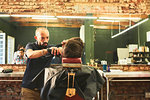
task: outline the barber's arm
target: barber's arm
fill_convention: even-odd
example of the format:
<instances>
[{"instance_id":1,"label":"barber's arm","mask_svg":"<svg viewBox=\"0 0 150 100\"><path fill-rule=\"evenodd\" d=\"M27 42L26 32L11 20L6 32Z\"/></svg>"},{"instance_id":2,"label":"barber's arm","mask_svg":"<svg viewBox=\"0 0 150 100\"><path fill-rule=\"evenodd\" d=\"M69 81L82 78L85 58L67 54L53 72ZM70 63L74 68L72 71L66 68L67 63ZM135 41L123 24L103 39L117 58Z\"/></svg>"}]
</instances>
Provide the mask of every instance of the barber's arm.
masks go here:
<instances>
[{"instance_id":1,"label":"barber's arm","mask_svg":"<svg viewBox=\"0 0 150 100\"><path fill-rule=\"evenodd\" d=\"M47 51L49 50L47 49L37 50L28 49L26 52L27 57L32 59L33 58L37 58L45 55L49 52L50 53L54 55L58 55L62 53L59 52L61 52L61 48L54 47L50 47L52 48L48 48L51 49L51 52Z\"/></svg>"},{"instance_id":2,"label":"barber's arm","mask_svg":"<svg viewBox=\"0 0 150 100\"><path fill-rule=\"evenodd\" d=\"M43 56L48 53L47 49L37 50L28 49L26 52L27 57L32 59L33 58L37 58Z\"/></svg>"}]
</instances>

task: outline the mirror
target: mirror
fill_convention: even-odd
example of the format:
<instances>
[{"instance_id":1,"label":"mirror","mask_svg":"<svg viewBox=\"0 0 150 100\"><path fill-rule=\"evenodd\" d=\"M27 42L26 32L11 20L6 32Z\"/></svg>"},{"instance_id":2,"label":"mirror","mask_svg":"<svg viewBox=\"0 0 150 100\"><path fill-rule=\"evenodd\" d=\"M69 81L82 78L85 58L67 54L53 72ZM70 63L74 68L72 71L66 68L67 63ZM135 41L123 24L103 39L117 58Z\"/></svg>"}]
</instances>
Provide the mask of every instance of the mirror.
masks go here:
<instances>
[{"instance_id":1,"label":"mirror","mask_svg":"<svg viewBox=\"0 0 150 100\"><path fill-rule=\"evenodd\" d=\"M124 15L117 17L119 15L110 14L112 15L106 14L103 15L103 17L95 16L92 17L86 16L79 18L67 18L69 17L64 18L61 16L56 16L52 17L52 16L42 18L44 17L40 16L34 16L34 18L30 16L22 16L20 17L18 16L0 17L0 25L2 26L0 30L13 37L15 37L15 48L17 48L17 44L22 44L25 46L28 42L32 42L35 41L33 37L34 36L34 32L36 28L41 26L48 27L48 28L50 32L50 37L54 37L55 38L50 38L50 43L55 44L59 43L64 39L66 39L75 36L79 36L80 25L84 24L85 19L93 20L93 25L91 25L93 28L94 33L95 31L95 58L102 60L106 59L107 61L109 58L111 63L114 63L116 58L113 58L114 54L114 53L118 47L127 47L125 46L131 43L133 43L139 44L138 42L139 38L138 33L139 28L135 27L134 31L135 35L131 34L131 36L128 34L133 32L126 32L127 35L120 36L116 38L112 39L110 38L115 34L125 30L132 26L136 25L138 22L142 21L148 17L147 15L140 15L138 14L133 16L131 15ZM122 44L119 44L121 40ZM113 16L111 17L106 17L108 16ZM111 46L107 45L111 44ZM101 50L101 52L98 51ZM136 19L131 19L134 18Z\"/></svg>"}]
</instances>

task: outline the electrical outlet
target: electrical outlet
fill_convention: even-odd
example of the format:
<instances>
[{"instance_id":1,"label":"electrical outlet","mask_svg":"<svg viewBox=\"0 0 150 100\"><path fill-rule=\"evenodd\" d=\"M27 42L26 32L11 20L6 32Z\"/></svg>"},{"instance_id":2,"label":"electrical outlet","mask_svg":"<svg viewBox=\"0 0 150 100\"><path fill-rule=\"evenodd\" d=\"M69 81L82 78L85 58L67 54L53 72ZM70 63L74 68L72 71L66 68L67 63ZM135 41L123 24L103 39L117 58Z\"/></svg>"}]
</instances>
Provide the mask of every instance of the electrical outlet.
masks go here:
<instances>
[{"instance_id":1,"label":"electrical outlet","mask_svg":"<svg viewBox=\"0 0 150 100\"><path fill-rule=\"evenodd\" d=\"M145 92L145 98L150 98L150 92Z\"/></svg>"}]
</instances>

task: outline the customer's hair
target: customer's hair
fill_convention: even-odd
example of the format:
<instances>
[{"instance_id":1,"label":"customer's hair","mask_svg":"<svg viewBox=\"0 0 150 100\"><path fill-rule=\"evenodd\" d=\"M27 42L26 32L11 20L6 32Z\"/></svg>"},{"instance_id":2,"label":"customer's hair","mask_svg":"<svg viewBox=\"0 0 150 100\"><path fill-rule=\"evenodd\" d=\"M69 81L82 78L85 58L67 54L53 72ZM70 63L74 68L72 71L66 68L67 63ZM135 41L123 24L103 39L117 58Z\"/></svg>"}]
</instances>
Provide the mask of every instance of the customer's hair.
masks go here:
<instances>
[{"instance_id":1,"label":"customer's hair","mask_svg":"<svg viewBox=\"0 0 150 100\"><path fill-rule=\"evenodd\" d=\"M24 49L20 49L20 50L17 51L23 51L24 53Z\"/></svg>"},{"instance_id":2,"label":"customer's hair","mask_svg":"<svg viewBox=\"0 0 150 100\"><path fill-rule=\"evenodd\" d=\"M79 37L75 37L70 39L69 39L64 46L63 57L66 58L80 58L82 55L84 44L83 46L83 42Z\"/></svg>"},{"instance_id":3,"label":"customer's hair","mask_svg":"<svg viewBox=\"0 0 150 100\"><path fill-rule=\"evenodd\" d=\"M24 46L20 44L18 44L17 49L18 50L23 47L24 49Z\"/></svg>"}]
</instances>

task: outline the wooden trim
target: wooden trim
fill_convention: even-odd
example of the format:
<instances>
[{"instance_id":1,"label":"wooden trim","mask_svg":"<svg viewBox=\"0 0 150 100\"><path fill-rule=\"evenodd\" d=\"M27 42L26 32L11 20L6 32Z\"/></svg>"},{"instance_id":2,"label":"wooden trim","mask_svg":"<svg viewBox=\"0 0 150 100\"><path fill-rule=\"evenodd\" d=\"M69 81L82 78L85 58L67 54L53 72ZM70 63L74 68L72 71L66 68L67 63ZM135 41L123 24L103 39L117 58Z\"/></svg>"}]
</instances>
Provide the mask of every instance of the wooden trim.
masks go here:
<instances>
[{"instance_id":1,"label":"wooden trim","mask_svg":"<svg viewBox=\"0 0 150 100\"><path fill-rule=\"evenodd\" d=\"M99 29L119 29L119 26L94 26L94 28ZM126 29L126 27L122 26L121 25L120 29Z\"/></svg>"},{"instance_id":2,"label":"wooden trim","mask_svg":"<svg viewBox=\"0 0 150 100\"><path fill-rule=\"evenodd\" d=\"M13 17L15 18L11 18L11 22L46 22L44 23L49 22L60 22L58 20L46 19L39 19L25 18L19 18Z\"/></svg>"},{"instance_id":3,"label":"wooden trim","mask_svg":"<svg viewBox=\"0 0 150 100\"><path fill-rule=\"evenodd\" d=\"M94 25L99 25L97 24L106 25L119 25L119 22L106 22L94 21ZM130 22L120 22L120 25L123 26L129 26L130 24ZM136 23L132 22L131 21L131 25L134 25Z\"/></svg>"},{"instance_id":4,"label":"wooden trim","mask_svg":"<svg viewBox=\"0 0 150 100\"><path fill-rule=\"evenodd\" d=\"M41 26L54 27L65 27L76 28L80 28L81 25L72 25L58 24L53 24L39 23L21 23L20 26Z\"/></svg>"}]
</instances>

